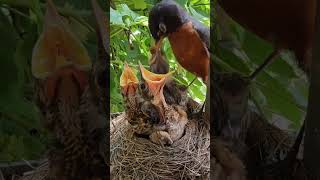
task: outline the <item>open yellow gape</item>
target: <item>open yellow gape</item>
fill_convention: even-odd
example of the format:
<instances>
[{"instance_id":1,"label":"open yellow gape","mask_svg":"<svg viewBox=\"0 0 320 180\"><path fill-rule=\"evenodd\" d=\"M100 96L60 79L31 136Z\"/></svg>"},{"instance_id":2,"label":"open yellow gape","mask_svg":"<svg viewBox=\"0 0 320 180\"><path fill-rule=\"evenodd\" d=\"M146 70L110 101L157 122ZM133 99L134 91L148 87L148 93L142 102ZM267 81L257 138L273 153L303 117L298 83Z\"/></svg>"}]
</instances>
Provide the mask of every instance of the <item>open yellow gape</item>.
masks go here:
<instances>
[{"instance_id":1,"label":"open yellow gape","mask_svg":"<svg viewBox=\"0 0 320 180\"><path fill-rule=\"evenodd\" d=\"M125 63L123 71L120 77L120 86L123 94L126 96L133 94L136 90L138 86L139 81L137 77L133 71L128 65L129 64Z\"/></svg>"},{"instance_id":2,"label":"open yellow gape","mask_svg":"<svg viewBox=\"0 0 320 180\"><path fill-rule=\"evenodd\" d=\"M44 20L44 24L43 31L40 36L33 50L32 59L32 72L35 77L40 79L44 79L54 72L63 67L71 65L77 68L77 69L85 71L90 70L91 66L91 61L87 51L80 41L70 30L68 26L64 23L62 19L59 15L51 0L47 0L47 5L46 14Z\"/></svg>"},{"instance_id":3,"label":"open yellow gape","mask_svg":"<svg viewBox=\"0 0 320 180\"><path fill-rule=\"evenodd\" d=\"M174 71L169 72L166 74L156 74L149 71L142 66L140 62L140 68L142 76L142 77L145 81L149 89L151 94L154 96L154 100L155 104L162 102L164 106L167 106L163 93L163 89L166 83L170 78Z\"/></svg>"}]
</instances>

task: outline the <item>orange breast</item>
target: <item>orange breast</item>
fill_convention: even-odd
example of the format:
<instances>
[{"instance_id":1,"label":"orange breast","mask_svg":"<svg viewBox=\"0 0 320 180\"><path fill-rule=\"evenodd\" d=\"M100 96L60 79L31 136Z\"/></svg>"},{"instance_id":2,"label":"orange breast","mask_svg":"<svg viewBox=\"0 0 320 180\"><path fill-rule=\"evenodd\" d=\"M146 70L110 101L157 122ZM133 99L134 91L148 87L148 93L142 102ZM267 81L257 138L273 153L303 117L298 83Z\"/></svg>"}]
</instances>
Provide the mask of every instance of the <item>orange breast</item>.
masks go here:
<instances>
[{"instance_id":1,"label":"orange breast","mask_svg":"<svg viewBox=\"0 0 320 180\"><path fill-rule=\"evenodd\" d=\"M208 78L209 58L209 53L204 43L201 39L199 35L193 27L192 22L187 22L175 32L168 35L169 40L175 56L180 65L190 72L202 78L206 82Z\"/></svg>"}]
</instances>

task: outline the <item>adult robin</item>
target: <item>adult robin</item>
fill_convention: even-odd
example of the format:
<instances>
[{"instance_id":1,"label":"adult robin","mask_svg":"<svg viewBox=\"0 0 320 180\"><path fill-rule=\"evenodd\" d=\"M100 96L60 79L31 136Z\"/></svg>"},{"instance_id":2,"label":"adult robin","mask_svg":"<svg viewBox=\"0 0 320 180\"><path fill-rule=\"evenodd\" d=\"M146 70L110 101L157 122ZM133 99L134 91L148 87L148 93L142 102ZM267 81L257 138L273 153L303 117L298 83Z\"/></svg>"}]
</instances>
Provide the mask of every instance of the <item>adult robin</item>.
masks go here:
<instances>
[{"instance_id":1,"label":"adult robin","mask_svg":"<svg viewBox=\"0 0 320 180\"><path fill-rule=\"evenodd\" d=\"M210 46L210 33L209 28L197 20L192 17L179 5L175 1L171 0L163 0L154 6L151 10L149 14L149 27L152 37L156 40L156 44L161 43L163 38L168 37L170 43L174 54L176 58L180 65L188 71L192 73L201 78L208 87L209 74L210 58L209 48ZM199 113L203 113L202 112L206 103L204 103Z\"/></svg>"},{"instance_id":2,"label":"adult robin","mask_svg":"<svg viewBox=\"0 0 320 180\"><path fill-rule=\"evenodd\" d=\"M197 20L193 18L180 6L172 0L163 0L154 6L151 10L149 16L149 28L153 38L154 38L158 44L164 37L168 37L170 43L174 54L176 58L180 65L190 72L201 78L206 84L208 80L209 64L210 55L209 54L209 44L210 36L209 27L207 27Z\"/></svg>"},{"instance_id":3,"label":"adult robin","mask_svg":"<svg viewBox=\"0 0 320 180\"><path fill-rule=\"evenodd\" d=\"M271 54L257 70L251 74L250 78L253 79L258 75L261 70L280 54L281 51L285 49L289 49L293 51L301 68L307 72L309 72L311 59L311 54L313 43L315 28L316 4L316 0L292 0L288 1L284 0L280 1L274 0L270 0L263 3L256 0L245 0L241 1L233 0L218 0L219 5L225 10L227 14L233 18L237 22L244 27L259 36L259 37L272 43L274 47L274 50Z\"/></svg>"},{"instance_id":4,"label":"adult robin","mask_svg":"<svg viewBox=\"0 0 320 180\"><path fill-rule=\"evenodd\" d=\"M264 3L254 0L242 0L241 2L236 0L218 0L219 5L225 10L227 14L240 24L263 39L272 43L274 47L274 51L269 56L250 76L250 79L254 79L260 72L280 54L282 50L287 49L292 50L295 54L299 65L307 74L310 79L310 66L311 66L313 42L315 30L316 8L316 0L292 0L288 1L284 0L280 1L272 0L267 1ZM303 135L304 127L304 122L291 153L287 156L288 164L292 164L290 160L295 159Z\"/></svg>"}]
</instances>

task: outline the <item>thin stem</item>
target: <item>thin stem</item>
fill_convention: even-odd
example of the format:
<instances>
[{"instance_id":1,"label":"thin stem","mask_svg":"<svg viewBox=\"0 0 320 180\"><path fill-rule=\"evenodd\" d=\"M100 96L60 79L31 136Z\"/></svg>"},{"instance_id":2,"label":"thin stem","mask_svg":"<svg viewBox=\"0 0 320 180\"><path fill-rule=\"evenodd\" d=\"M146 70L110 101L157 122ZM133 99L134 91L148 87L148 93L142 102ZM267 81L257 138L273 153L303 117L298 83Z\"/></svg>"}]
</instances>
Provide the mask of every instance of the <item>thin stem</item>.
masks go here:
<instances>
[{"instance_id":1,"label":"thin stem","mask_svg":"<svg viewBox=\"0 0 320 180\"><path fill-rule=\"evenodd\" d=\"M28 19L29 20L31 20L31 18L27 15L15 9L10 7L10 6L1 5L1 7L7 8L9 10L15 13L16 13L16 14Z\"/></svg>"},{"instance_id":2,"label":"thin stem","mask_svg":"<svg viewBox=\"0 0 320 180\"><path fill-rule=\"evenodd\" d=\"M249 80L254 80L258 74L264 70L270 63L274 61L277 56L279 55L281 50L279 49L275 49L267 58L252 74L249 78L251 79Z\"/></svg>"},{"instance_id":3,"label":"thin stem","mask_svg":"<svg viewBox=\"0 0 320 180\"><path fill-rule=\"evenodd\" d=\"M74 18L80 23L85 26L91 31L95 31L89 24L82 19L84 17L88 17L92 15L92 14L90 11L84 10L79 11L68 8L62 7L57 7L58 12L62 15L65 16L70 16ZM31 5L30 1L20 1L4 0L0 0L0 4L5 4L11 7L27 8L32 9L33 9L32 4ZM40 6L43 10L44 9L46 8L46 4L41 3Z\"/></svg>"},{"instance_id":4,"label":"thin stem","mask_svg":"<svg viewBox=\"0 0 320 180\"><path fill-rule=\"evenodd\" d=\"M90 11L84 10L79 11L68 8L62 7L57 7L58 12L64 15L69 16L80 16L87 17L91 16L92 13ZM32 3L31 5L30 1L20 1L4 0L0 0L0 4L6 4L13 7L19 7L32 9ZM41 2L40 7L44 9L46 8L46 4L42 3Z\"/></svg>"}]
</instances>

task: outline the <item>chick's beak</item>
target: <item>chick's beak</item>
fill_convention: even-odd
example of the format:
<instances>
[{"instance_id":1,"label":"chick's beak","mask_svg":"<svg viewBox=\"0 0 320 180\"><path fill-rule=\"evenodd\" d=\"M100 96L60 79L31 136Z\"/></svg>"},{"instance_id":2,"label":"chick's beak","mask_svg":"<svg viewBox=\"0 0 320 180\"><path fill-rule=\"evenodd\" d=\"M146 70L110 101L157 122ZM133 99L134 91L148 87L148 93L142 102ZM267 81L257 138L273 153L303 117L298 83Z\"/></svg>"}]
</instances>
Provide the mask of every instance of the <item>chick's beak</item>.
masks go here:
<instances>
[{"instance_id":1,"label":"chick's beak","mask_svg":"<svg viewBox=\"0 0 320 180\"><path fill-rule=\"evenodd\" d=\"M57 71L63 67L72 65L78 69L78 70L87 71L91 69L91 61L87 51L81 42L74 34L69 28L62 18L58 13L54 5L51 0L47 0L46 12L44 20L44 24L43 31L39 37L37 41L33 50L32 59L32 72L35 77L40 79L44 79L53 73Z\"/></svg>"},{"instance_id":2,"label":"chick's beak","mask_svg":"<svg viewBox=\"0 0 320 180\"><path fill-rule=\"evenodd\" d=\"M121 76L120 77L120 85L122 93L124 96L128 96L134 94L136 91L138 87L139 81L133 70L129 67L127 63L125 63L124 68L124 69Z\"/></svg>"},{"instance_id":3,"label":"chick's beak","mask_svg":"<svg viewBox=\"0 0 320 180\"><path fill-rule=\"evenodd\" d=\"M158 51L159 51L162 46L163 41L164 37L165 36L160 36L160 38L156 43L154 48Z\"/></svg>"},{"instance_id":4,"label":"chick's beak","mask_svg":"<svg viewBox=\"0 0 320 180\"><path fill-rule=\"evenodd\" d=\"M142 77L145 81L151 94L153 95L155 104L161 103L165 106L167 105L163 94L163 89L166 83L170 78L174 71L169 72L166 74L156 74L151 72L146 69L140 64L140 68L142 75Z\"/></svg>"},{"instance_id":5,"label":"chick's beak","mask_svg":"<svg viewBox=\"0 0 320 180\"><path fill-rule=\"evenodd\" d=\"M157 54L157 52L158 54L160 50L161 51L162 44L163 42L164 36L161 36L159 40L157 41L156 42L154 46L152 47L151 47L150 51L152 55L152 57L150 63L151 64L153 64L155 62L155 58Z\"/></svg>"}]
</instances>

